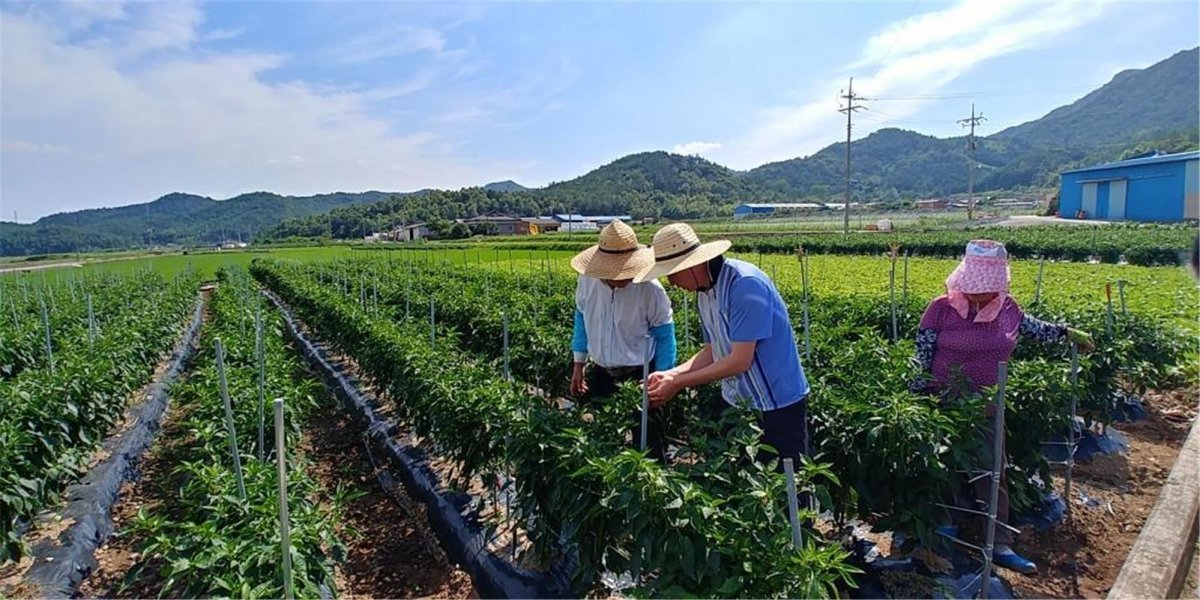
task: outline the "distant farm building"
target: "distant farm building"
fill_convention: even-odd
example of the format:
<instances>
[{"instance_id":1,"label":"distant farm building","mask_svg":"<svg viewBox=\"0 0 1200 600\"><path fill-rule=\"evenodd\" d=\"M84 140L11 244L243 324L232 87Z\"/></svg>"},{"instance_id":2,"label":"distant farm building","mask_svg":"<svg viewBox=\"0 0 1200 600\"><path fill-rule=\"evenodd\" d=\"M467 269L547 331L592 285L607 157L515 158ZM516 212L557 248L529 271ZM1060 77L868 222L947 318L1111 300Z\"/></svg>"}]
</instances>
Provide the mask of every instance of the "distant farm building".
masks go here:
<instances>
[{"instance_id":1,"label":"distant farm building","mask_svg":"<svg viewBox=\"0 0 1200 600\"><path fill-rule=\"evenodd\" d=\"M594 223L599 226L603 226L607 225L613 221L619 220L628 223L632 223L632 217L629 215L600 215L596 216L585 216L583 217L585 221Z\"/></svg>"},{"instance_id":2,"label":"distant farm building","mask_svg":"<svg viewBox=\"0 0 1200 600\"><path fill-rule=\"evenodd\" d=\"M1061 218L1171 222L1200 218L1200 151L1142 157L1063 172L1061 176L1059 214Z\"/></svg>"},{"instance_id":3,"label":"distant farm building","mask_svg":"<svg viewBox=\"0 0 1200 600\"><path fill-rule=\"evenodd\" d=\"M741 219L753 216L765 216L774 214L778 212L813 211L822 209L825 205L814 203L745 203L735 206L733 214L735 219Z\"/></svg>"},{"instance_id":4,"label":"distant farm building","mask_svg":"<svg viewBox=\"0 0 1200 600\"><path fill-rule=\"evenodd\" d=\"M403 242L418 241L430 238L432 232L425 223L414 223L392 230L388 236L391 241Z\"/></svg>"},{"instance_id":5,"label":"distant farm building","mask_svg":"<svg viewBox=\"0 0 1200 600\"><path fill-rule=\"evenodd\" d=\"M558 231L560 227L560 222L548 216L540 216L538 217L523 217L521 220L527 223L529 228L530 233L548 233Z\"/></svg>"},{"instance_id":6,"label":"distant farm building","mask_svg":"<svg viewBox=\"0 0 1200 600\"><path fill-rule=\"evenodd\" d=\"M528 222L522 219L506 215L494 214L487 214L457 221L475 229L482 229L487 235L528 235L530 231Z\"/></svg>"}]
</instances>

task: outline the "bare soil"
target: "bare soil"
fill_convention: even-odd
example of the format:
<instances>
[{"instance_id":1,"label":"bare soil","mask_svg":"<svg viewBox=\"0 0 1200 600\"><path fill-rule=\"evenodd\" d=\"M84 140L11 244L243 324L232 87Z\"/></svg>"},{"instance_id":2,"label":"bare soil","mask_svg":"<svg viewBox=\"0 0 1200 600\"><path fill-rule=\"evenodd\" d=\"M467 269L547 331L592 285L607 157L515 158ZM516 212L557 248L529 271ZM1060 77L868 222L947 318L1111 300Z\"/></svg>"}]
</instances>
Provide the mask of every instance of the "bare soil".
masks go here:
<instances>
[{"instance_id":1,"label":"bare soil","mask_svg":"<svg viewBox=\"0 0 1200 600\"><path fill-rule=\"evenodd\" d=\"M475 598L473 584L468 574L448 561L428 523L424 506L410 498L400 484L384 491L376 477L376 469L363 442L362 429L331 407L311 420L305 432L301 447L313 462L311 473L330 498L339 485L360 496L351 502L341 519L342 531L337 532L348 548L346 561L338 566L335 573L339 596L350 598L397 598L404 597Z\"/></svg>"},{"instance_id":2,"label":"bare soil","mask_svg":"<svg viewBox=\"0 0 1200 600\"><path fill-rule=\"evenodd\" d=\"M1112 586L1160 492L1196 415L1197 389L1182 389L1164 393L1148 393L1145 399L1149 417L1137 422L1112 425L1129 439L1128 454L1096 457L1087 464L1077 464L1074 473L1072 507L1074 524L1063 523L1048 531L1037 532L1027 527L1018 540L1016 549L1039 565L1039 572L1029 576L1001 570L1003 575L1023 597L1074 598L1104 598ZM1063 480L1057 473L1054 479L1055 488L1062 492Z\"/></svg>"},{"instance_id":3,"label":"bare soil","mask_svg":"<svg viewBox=\"0 0 1200 600\"><path fill-rule=\"evenodd\" d=\"M113 515L115 533L95 554L98 564L96 570L82 582L78 595L85 598L144 597L158 597L162 582L156 574L152 564L139 575L131 574L131 569L142 559L137 550L141 541L125 533L125 529L141 509L151 513L169 512L173 499L177 496L178 484L172 472L182 453L194 440L185 425L187 406L176 410L169 410L154 444L143 459L140 479L123 484Z\"/></svg>"}]
</instances>

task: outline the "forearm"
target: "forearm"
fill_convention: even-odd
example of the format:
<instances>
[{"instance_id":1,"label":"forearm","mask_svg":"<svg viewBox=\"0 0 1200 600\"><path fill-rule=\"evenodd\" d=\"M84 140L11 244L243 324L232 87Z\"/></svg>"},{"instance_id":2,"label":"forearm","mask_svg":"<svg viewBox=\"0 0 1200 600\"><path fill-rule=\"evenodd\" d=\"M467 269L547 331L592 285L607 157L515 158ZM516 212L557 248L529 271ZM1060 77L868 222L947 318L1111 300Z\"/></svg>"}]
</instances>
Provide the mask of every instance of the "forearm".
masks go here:
<instances>
[{"instance_id":1,"label":"forearm","mask_svg":"<svg viewBox=\"0 0 1200 600\"><path fill-rule=\"evenodd\" d=\"M712 361L711 349L709 355L709 364L699 367L678 375L676 381L682 388L691 388L696 387L740 374L746 371L749 366L732 354L716 361Z\"/></svg>"},{"instance_id":2,"label":"forearm","mask_svg":"<svg viewBox=\"0 0 1200 600\"><path fill-rule=\"evenodd\" d=\"M664 371L673 368L677 358L675 332L674 323L669 322L649 329L654 343L655 370Z\"/></svg>"},{"instance_id":3,"label":"forearm","mask_svg":"<svg viewBox=\"0 0 1200 600\"><path fill-rule=\"evenodd\" d=\"M931 372L934 358L938 333L936 329L928 328L919 328L916 338L916 360L922 372Z\"/></svg>"},{"instance_id":4,"label":"forearm","mask_svg":"<svg viewBox=\"0 0 1200 600\"><path fill-rule=\"evenodd\" d=\"M1052 323L1035 318L1025 313L1019 328L1019 333L1023 336L1045 344L1061 342L1067 338L1068 331L1068 327L1064 325Z\"/></svg>"},{"instance_id":5,"label":"forearm","mask_svg":"<svg viewBox=\"0 0 1200 600\"><path fill-rule=\"evenodd\" d=\"M712 364L713 359L711 346L706 344L702 349L686 361L670 370L671 374L679 375L688 373L694 370L702 369Z\"/></svg>"},{"instance_id":6,"label":"forearm","mask_svg":"<svg viewBox=\"0 0 1200 600\"><path fill-rule=\"evenodd\" d=\"M573 335L571 345L573 360L576 363L586 363L588 356L588 341L582 312L576 309L574 316Z\"/></svg>"}]
</instances>

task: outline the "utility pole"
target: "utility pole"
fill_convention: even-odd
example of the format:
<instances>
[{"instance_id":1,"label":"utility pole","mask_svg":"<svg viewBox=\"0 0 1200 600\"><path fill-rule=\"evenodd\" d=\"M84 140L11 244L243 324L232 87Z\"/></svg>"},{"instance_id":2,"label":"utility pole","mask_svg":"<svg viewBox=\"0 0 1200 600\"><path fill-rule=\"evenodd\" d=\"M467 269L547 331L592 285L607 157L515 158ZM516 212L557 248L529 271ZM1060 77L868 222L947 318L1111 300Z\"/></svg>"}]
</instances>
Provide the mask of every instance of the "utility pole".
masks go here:
<instances>
[{"instance_id":1,"label":"utility pole","mask_svg":"<svg viewBox=\"0 0 1200 600\"><path fill-rule=\"evenodd\" d=\"M846 166L846 181L844 205L844 233L849 234L849 217L851 197L851 144L852 116L856 110L866 110L865 106L856 104L856 101L867 99L857 95L853 92L853 77L849 81L849 87L847 92L839 96L847 103L837 110L846 114L847 119Z\"/></svg>"},{"instance_id":2,"label":"utility pole","mask_svg":"<svg viewBox=\"0 0 1200 600\"><path fill-rule=\"evenodd\" d=\"M965 127L969 126L969 134L967 140L967 148L969 160L968 201L967 216L968 220L972 220L975 204L973 192L974 173L977 165L975 155L977 145L975 137L975 127L986 119L981 112L976 116L974 104L972 102L972 112L970 118L959 120L958 123Z\"/></svg>"}]
</instances>

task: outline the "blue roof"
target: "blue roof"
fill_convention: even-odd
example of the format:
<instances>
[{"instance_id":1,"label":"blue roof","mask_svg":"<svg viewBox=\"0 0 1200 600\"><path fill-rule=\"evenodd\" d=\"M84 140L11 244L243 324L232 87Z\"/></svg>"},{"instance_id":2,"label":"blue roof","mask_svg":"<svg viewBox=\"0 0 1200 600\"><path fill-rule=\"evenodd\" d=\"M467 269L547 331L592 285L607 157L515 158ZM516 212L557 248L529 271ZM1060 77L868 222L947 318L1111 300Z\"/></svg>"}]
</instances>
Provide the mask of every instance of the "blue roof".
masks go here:
<instances>
[{"instance_id":1,"label":"blue roof","mask_svg":"<svg viewBox=\"0 0 1200 600\"><path fill-rule=\"evenodd\" d=\"M584 216L577 214L555 214L551 216L556 220L565 222L566 221L570 221L575 222L584 220Z\"/></svg>"},{"instance_id":2,"label":"blue roof","mask_svg":"<svg viewBox=\"0 0 1200 600\"><path fill-rule=\"evenodd\" d=\"M1152 156L1132 159L1065 171L1061 174L1084 172L1117 168L1121 168L1154 164L1193 160L1200 159L1200 151L1193 151Z\"/></svg>"}]
</instances>

